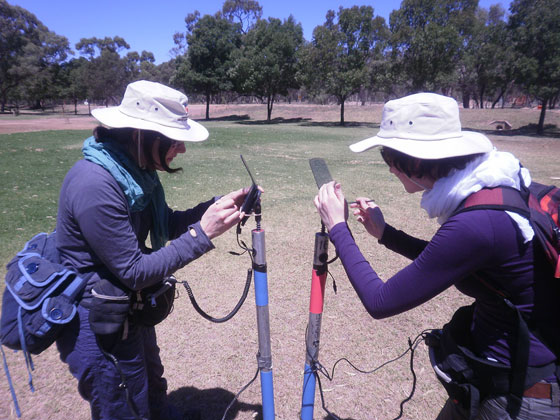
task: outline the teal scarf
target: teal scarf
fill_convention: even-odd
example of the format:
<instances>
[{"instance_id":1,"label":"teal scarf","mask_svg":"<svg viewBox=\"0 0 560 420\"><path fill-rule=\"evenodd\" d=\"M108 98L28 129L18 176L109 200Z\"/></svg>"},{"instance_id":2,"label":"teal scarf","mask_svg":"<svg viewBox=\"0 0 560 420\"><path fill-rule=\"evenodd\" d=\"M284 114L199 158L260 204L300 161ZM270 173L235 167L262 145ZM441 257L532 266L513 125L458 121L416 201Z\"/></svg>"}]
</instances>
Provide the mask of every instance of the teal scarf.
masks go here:
<instances>
[{"instance_id":1,"label":"teal scarf","mask_svg":"<svg viewBox=\"0 0 560 420\"><path fill-rule=\"evenodd\" d=\"M110 142L99 143L91 137L85 140L82 150L85 159L103 167L114 177L125 195L131 212L138 212L144 210L149 203L152 207L153 225L150 231L150 237L152 248L156 250L164 246L169 238L167 204L166 206L164 191L156 171L143 170L138 165L124 149L117 144Z\"/></svg>"}]
</instances>

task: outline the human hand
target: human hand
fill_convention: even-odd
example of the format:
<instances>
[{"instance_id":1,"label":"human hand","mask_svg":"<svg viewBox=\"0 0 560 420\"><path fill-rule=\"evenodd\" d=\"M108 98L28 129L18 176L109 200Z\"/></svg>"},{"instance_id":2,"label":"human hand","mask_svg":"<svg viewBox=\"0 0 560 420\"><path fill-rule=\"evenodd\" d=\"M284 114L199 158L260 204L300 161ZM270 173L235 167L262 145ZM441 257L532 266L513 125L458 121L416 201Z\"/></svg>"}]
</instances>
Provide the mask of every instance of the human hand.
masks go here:
<instances>
[{"instance_id":1,"label":"human hand","mask_svg":"<svg viewBox=\"0 0 560 420\"><path fill-rule=\"evenodd\" d=\"M226 197L234 199L235 203L239 208L241 212L241 218L247 215L243 212L244 208L245 201L250 193L253 187L246 187L242 189L230 193L223 197ZM257 185L257 189L262 193L264 192L263 188ZM254 194L253 194L252 200L256 199ZM253 201L253 206L255 204ZM256 197L260 197L260 195Z\"/></svg>"},{"instance_id":2,"label":"human hand","mask_svg":"<svg viewBox=\"0 0 560 420\"><path fill-rule=\"evenodd\" d=\"M208 208L201 218L201 227L209 238L212 239L222 234L234 226L243 218L244 214L240 209L248 192L251 187L246 187L241 189L231 192L223 196ZM263 192L262 188L258 187L261 192Z\"/></svg>"},{"instance_id":3,"label":"human hand","mask_svg":"<svg viewBox=\"0 0 560 420\"><path fill-rule=\"evenodd\" d=\"M241 214L239 210L239 205L236 204L236 195L232 196L228 195L222 197L211 205L202 216L200 223L202 229L210 239L212 239L222 234L238 223L241 217Z\"/></svg>"},{"instance_id":4,"label":"human hand","mask_svg":"<svg viewBox=\"0 0 560 420\"><path fill-rule=\"evenodd\" d=\"M367 232L378 239L381 239L386 225L381 209L370 199L363 197L358 197L355 202L349 206L354 209L353 214L356 218L356 220L364 226Z\"/></svg>"},{"instance_id":5,"label":"human hand","mask_svg":"<svg viewBox=\"0 0 560 420\"><path fill-rule=\"evenodd\" d=\"M314 198L314 203L326 228L329 230L338 223L346 221L348 217L348 209L346 201L342 192L341 185L334 181L323 185L320 189L318 195Z\"/></svg>"}]
</instances>

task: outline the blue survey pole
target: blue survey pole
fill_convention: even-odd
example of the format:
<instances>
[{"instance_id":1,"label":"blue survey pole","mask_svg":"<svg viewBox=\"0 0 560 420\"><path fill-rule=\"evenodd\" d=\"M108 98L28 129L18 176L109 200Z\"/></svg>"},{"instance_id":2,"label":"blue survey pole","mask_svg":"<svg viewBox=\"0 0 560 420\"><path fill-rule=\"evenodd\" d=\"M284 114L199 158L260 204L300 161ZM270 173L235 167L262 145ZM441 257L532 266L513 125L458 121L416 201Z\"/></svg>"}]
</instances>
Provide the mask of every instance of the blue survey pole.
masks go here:
<instances>
[{"instance_id":1,"label":"blue survey pole","mask_svg":"<svg viewBox=\"0 0 560 420\"><path fill-rule=\"evenodd\" d=\"M255 209L257 226L252 232L253 260L253 264L257 318L259 348L257 359L260 372L262 402L263 410L263 420L274 420L275 416L271 351L268 294L267 270L265 246L265 233L260 226L260 203L258 203Z\"/></svg>"}]
</instances>

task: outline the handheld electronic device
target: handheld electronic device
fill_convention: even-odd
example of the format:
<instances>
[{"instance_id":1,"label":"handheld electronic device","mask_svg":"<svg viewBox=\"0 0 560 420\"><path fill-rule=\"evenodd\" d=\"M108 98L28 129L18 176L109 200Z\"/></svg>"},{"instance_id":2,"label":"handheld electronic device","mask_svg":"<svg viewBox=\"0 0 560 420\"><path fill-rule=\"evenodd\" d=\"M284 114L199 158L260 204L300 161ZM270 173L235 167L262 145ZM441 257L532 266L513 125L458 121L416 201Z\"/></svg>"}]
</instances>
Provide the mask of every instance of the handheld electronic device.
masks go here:
<instances>
[{"instance_id":1,"label":"handheld electronic device","mask_svg":"<svg viewBox=\"0 0 560 420\"><path fill-rule=\"evenodd\" d=\"M261 192L258 187L252 174L247 164L242 155L239 155L250 177L252 182L252 186L247 194L243 203L241 207L241 211L245 214L241 222L241 226L244 226L249 216L253 213L258 202L260 198Z\"/></svg>"},{"instance_id":2,"label":"handheld electronic device","mask_svg":"<svg viewBox=\"0 0 560 420\"><path fill-rule=\"evenodd\" d=\"M318 158L313 158L309 160L310 166L318 188L321 188L321 186L330 182L333 180L326 163L324 159Z\"/></svg>"}]
</instances>

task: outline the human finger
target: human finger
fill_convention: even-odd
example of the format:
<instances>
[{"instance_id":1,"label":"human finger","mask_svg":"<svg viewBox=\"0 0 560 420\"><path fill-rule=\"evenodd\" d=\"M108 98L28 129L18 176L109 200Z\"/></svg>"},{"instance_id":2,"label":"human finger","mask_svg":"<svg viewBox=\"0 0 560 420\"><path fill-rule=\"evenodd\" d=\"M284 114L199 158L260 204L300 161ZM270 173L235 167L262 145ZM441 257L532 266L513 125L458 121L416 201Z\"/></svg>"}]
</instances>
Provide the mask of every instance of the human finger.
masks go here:
<instances>
[{"instance_id":1,"label":"human finger","mask_svg":"<svg viewBox=\"0 0 560 420\"><path fill-rule=\"evenodd\" d=\"M228 216L224 218L224 224L229 225L238 221L241 217L241 215L243 214L236 210L236 211L231 212Z\"/></svg>"},{"instance_id":2,"label":"human finger","mask_svg":"<svg viewBox=\"0 0 560 420\"><path fill-rule=\"evenodd\" d=\"M228 196L224 197L223 197L219 200L216 203L219 208L225 209L230 208L235 206L235 200L230 197L226 197Z\"/></svg>"},{"instance_id":3,"label":"human finger","mask_svg":"<svg viewBox=\"0 0 560 420\"><path fill-rule=\"evenodd\" d=\"M314 197L313 201L316 208L319 209L320 204L319 197L319 193Z\"/></svg>"}]
</instances>

